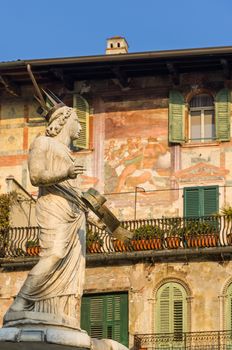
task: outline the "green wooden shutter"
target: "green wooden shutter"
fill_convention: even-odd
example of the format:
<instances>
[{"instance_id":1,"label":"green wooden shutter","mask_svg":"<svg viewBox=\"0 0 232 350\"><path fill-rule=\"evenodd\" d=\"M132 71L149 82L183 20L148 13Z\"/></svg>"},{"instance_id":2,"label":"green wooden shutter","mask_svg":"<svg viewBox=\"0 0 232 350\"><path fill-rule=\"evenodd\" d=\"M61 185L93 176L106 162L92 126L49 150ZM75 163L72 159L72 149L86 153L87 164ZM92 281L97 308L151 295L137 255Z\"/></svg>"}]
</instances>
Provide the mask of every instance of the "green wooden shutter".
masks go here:
<instances>
[{"instance_id":1,"label":"green wooden shutter","mask_svg":"<svg viewBox=\"0 0 232 350\"><path fill-rule=\"evenodd\" d=\"M222 89L217 93L216 98L216 133L217 139L221 140L222 141L230 141L230 103L231 105L230 91L227 89Z\"/></svg>"},{"instance_id":2,"label":"green wooden shutter","mask_svg":"<svg viewBox=\"0 0 232 350\"><path fill-rule=\"evenodd\" d=\"M74 95L73 107L76 108L77 113L82 129L80 136L78 140L73 141L73 146L78 148L87 149L89 148L89 106L87 102L82 96L78 95Z\"/></svg>"},{"instance_id":3,"label":"green wooden shutter","mask_svg":"<svg viewBox=\"0 0 232 350\"><path fill-rule=\"evenodd\" d=\"M159 332L162 333L170 333L171 331L171 319L170 314L171 310L170 299L170 285L168 284L164 289L161 294L160 296L159 315Z\"/></svg>"},{"instance_id":4,"label":"green wooden shutter","mask_svg":"<svg viewBox=\"0 0 232 350\"><path fill-rule=\"evenodd\" d=\"M102 320L104 319L103 315L103 302L102 298L98 297L97 297L90 299L90 333L93 338L97 338L101 339L103 336L103 327Z\"/></svg>"},{"instance_id":5,"label":"green wooden shutter","mask_svg":"<svg viewBox=\"0 0 232 350\"><path fill-rule=\"evenodd\" d=\"M178 336L175 336L176 340L180 339L182 338L182 334L184 330L184 312L183 297L182 292L177 286L173 285L173 332Z\"/></svg>"},{"instance_id":6,"label":"green wooden shutter","mask_svg":"<svg viewBox=\"0 0 232 350\"><path fill-rule=\"evenodd\" d=\"M186 293L183 287L177 283L167 283L163 286L162 286L158 292L157 299L157 323L156 328L159 333L175 333L179 340L182 336L181 334L187 330L187 314Z\"/></svg>"},{"instance_id":7,"label":"green wooden shutter","mask_svg":"<svg viewBox=\"0 0 232 350\"><path fill-rule=\"evenodd\" d=\"M128 347L128 341L129 343L128 334L128 294L126 293L121 293L120 296L120 342L126 346ZM117 315L116 317L118 317Z\"/></svg>"},{"instance_id":8,"label":"green wooden shutter","mask_svg":"<svg viewBox=\"0 0 232 350\"><path fill-rule=\"evenodd\" d=\"M182 94L178 91L174 90L171 90L169 96L169 142L176 143L180 143L184 142L185 137L184 136L185 125L184 110L184 98Z\"/></svg>"},{"instance_id":9,"label":"green wooden shutter","mask_svg":"<svg viewBox=\"0 0 232 350\"><path fill-rule=\"evenodd\" d=\"M194 217L209 216L218 212L218 206L219 190L218 186L210 186L206 187L200 187L184 188L184 216L189 217Z\"/></svg>"},{"instance_id":10,"label":"green wooden shutter","mask_svg":"<svg viewBox=\"0 0 232 350\"><path fill-rule=\"evenodd\" d=\"M214 187L207 187L202 189L203 193L203 216L209 216L218 212L218 202L219 190L218 186Z\"/></svg>"},{"instance_id":11,"label":"green wooden shutter","mask_svg":"<svg viewBox=\"0 0 232 350\"><path fill-rule=\"evenodd\" d=\"M113 294L104 294L92 296L83 296L82 300L81 317L81 327L86 330L91 337L100 338L106 338L115 340L127 346L128 344L128 297L127 293Z\"/></svg>"},{"instance_id":12,"label":"green wooden shutter","mask_svg":"<svg viewBox=\"0 0 232 350\"><path fill-rule=\"evenodd\" d=\"M226 305L225 310L226 308L225 317L225 329L231 331L232 329L232 284L230 284L227 291Z\"/></svg>"},{"instance_id":13,"label":"green wooden shutter","mask_svg":"<svg viewBox=\"0 0 232 350\"><path fill-rule=\"evenodd\" d=\"M184 215L185 217L189 217L200 216L200 204L199 206L200 200L200 196L199 189L197 188L185 188L184 191Z\"/></svg>"},{"instance_id":14,"label":"green wooden shutter","mask_svg":"<svg viewBox=\"0 0 232 350\"><path fill-rule=\"evenodd\" d=\"M81 328L85 330L90 334L90 298L84 297L82 297L81 306Z\"/></svg>"}]
</instances>

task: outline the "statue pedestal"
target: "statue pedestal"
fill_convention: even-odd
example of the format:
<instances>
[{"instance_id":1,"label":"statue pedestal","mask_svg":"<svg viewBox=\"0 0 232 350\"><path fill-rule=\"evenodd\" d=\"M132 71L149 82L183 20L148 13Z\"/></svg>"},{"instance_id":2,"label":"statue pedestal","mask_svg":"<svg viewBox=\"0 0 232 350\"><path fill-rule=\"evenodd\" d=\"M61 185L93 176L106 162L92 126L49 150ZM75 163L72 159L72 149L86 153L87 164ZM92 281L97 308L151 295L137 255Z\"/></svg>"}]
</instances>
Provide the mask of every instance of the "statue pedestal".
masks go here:
<instances>
[{"instance_id":1,"label":"statue pedestal","mask_svg":"<svg viewBox=\"0 0 232 350\"><path fill-rule=\"evenodd\" d=\"M90 338L86 331L80 329L76 319L52 314L27 311L22 311L20 312L10 312L5 315L4 320L4 327L0 329L0 349L3 350L80 350L128 350L128 348L121 344L110 339L101 339L101 340Z\"/></svg>"},{"instance_id":2,"label":"statue pedestal","mask_svg":"<svg viewBox=\"0 0 232 350\"><path fill-rule=\"evenodd\" d=\"M26 311L19 312L10 312L5 315L4 320L4 327L0 329L0 350L14 350L18 349L27 350L40 350L44 349L49 350L74 350L89 350L91 347L91 340L89 336L85 331L81 330L78 326L77 320L67 317L52 314Z\"/></svg>"},{"instance_id":3,"label":"statue pedestal","mask_svg":"<svg viewBox=\"0 0 232 350\"><path fill-rule=\"evenodd\" d=\"M43 325L26 325L19 327L5 327L0 330L0 350L16 350L20 349L25 350L44 350L42 349L51 350L87 350L91 349L91 339L85 331L80 330L76 330L63 327Z\"/></svg>"}]
</instances>

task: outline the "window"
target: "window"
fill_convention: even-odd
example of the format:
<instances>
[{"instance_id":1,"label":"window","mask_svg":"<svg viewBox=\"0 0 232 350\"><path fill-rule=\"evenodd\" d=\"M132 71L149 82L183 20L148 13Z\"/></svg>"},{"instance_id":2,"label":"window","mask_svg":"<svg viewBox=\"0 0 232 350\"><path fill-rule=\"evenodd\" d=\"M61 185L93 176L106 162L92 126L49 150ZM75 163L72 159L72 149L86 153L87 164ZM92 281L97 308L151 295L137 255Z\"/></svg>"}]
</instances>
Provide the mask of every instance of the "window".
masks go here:
<instances>
[{"instance_id":1,"label":"window","mask_svg":"<svg viewBox=\"0 0 232 350\"><path fill-rule=\"evenodd\" d=\"M184 217L194 217L209 216L214 214L218 212L218 207L219 190L218 186L209 186L205 187L190 187L184 189Z\"/></svg>"},{"instance_id":2,"label":"window","mask_svg":"<svg viewBox=\"0 0 232 350\"><path fill-rule=\"evenodd\" d=\"M128 297L127 293L113 293L109 294L87 295L82 297L81 314L81 328L87 331L90 336L94 338L107 338L115 340L127 346L128 346Z\"/></svg>"},{"instance_id":3,"label":"window","mask_svg":"<svg viewBox=\"0 0 232 350\"><path fill-rule=\"evenodd\" d=\"M222 89L217 93L215 101L212 96L207 94L203 94L195 95L190 101L187 107L182 93L176 90L170 91L169 98L169 142L174 143L197 142L207 142L215 140L222 141L230 141L230 91L227 89Z\"/></svg>"},{"instance_id":4,"label":"window","mask_svg":"<svg viewBox=\"0 0 232 350\"><path fill-rule=\"evenodd\" d=\"M209 95L205 94L201 94L193 97L190 102L189 107L189 141L194 142L204 141L215 140L216 136L215 131L215 120L214 103L213 98Z\"/></svg>"},{"instance_id":5,"label":"window","mask_svg":"<svg viewBox=\"0 0 232 350\"><path fill-rule=\"evenodd\" d=\"M73 106L77 111L78 118L82 128L79 139L74 141L73 140L72 149L75 150L84 149L88 149L89 147L89 106L87 101L81 96L76 94L75 96L74 94Z\"/></svg>"},{"instance_id":6,"label":"window","mask_svg":"<svg viewBox=\"0 0 232 350\"><path fill-rule=\"evenodd\" d=\"M158 333L174 333L174 340L182 340L182 333L187 331L187 303L186 299L187 295L185 289L181 285L177 283L172 282L164 284L158 291L157 296L157 300L156 331Z\"/></svg>"}]
</instances>

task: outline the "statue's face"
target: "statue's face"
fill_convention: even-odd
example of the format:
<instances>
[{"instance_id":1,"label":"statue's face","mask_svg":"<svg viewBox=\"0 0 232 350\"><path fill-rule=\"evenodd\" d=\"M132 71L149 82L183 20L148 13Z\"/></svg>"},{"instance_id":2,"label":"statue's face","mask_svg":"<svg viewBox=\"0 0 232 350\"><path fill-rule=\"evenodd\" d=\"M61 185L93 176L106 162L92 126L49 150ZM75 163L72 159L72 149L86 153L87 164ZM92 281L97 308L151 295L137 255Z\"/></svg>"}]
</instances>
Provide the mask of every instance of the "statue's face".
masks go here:
<instances>
[{"instance_id":1,"label":"statue's face","mask_svg":"<svg viewBox=\"0 0 232 350\"><path fill-rule=\"evenodd\" d=\"M73 111L70 116L69 118L70 120L70 136L71 140L75 140L79 138L80 137L80 133L82 129L82 127L81 126L75 110L74 108Z\"/></svg>"}]
</instances>

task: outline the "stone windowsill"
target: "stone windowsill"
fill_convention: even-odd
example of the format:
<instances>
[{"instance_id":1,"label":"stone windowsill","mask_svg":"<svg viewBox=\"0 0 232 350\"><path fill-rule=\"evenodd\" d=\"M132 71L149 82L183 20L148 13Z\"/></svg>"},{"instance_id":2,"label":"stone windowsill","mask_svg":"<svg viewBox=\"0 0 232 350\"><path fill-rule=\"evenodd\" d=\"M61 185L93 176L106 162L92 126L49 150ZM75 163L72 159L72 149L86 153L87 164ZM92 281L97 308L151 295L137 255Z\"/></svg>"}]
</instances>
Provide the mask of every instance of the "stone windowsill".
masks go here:
<instances>
[{"instance_id":1,"label":"stone windowsill","mask_svg":"<svg viewBox=\"0 0 232 350\"><path fill-rule=\"evenodd\" d=\"M187 143L180 145L184 148L188 148L201 147L206 147L219 146L220 144L220 142L219 141L215 141L213 142L207 142L191 143Z\"/></svg>"}]
</instances>

